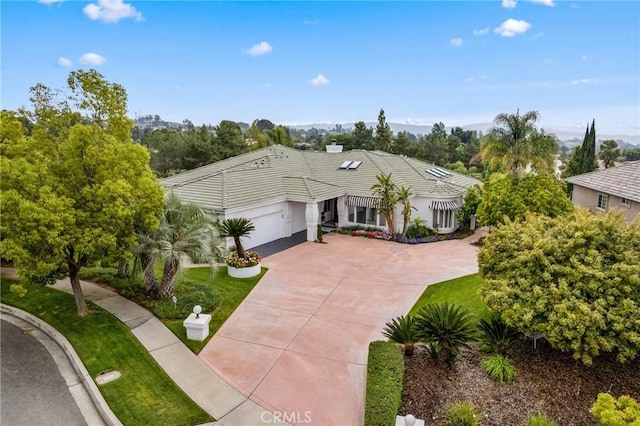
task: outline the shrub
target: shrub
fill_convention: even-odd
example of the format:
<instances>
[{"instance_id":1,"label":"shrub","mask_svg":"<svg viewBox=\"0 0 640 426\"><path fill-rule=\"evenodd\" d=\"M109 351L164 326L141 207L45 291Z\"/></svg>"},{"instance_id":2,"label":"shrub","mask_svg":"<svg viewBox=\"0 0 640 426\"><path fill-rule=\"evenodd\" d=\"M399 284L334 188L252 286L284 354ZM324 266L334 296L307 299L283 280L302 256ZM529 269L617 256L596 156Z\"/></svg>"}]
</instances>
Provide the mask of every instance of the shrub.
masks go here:
<instances>
[{"instance_id":1,"label":"shrub","mask_svg":"<svg viewBox=\"0 0 640 426\"><path fill-rule=\"evenodd\" d=\"M90 281L108 285L114 288L123 296L128 298L132 298L137 295L144 293L144 284L138 277L134 276L127 278L118 277L118 272L116 268L102 267L86 267L80 269L79 278L82 280Z\"/></svg>"},{"instance_id":2,"label":"shrub","mask_svg":"<svg viewBox=\"0 0 640 426\"><path fill-rule=\"evenodd\" d=\"M364 422L365 426L393 425L401 405L403 388L404 366L404 360L401 352L397 346L391 342L375 341L370 343L367 367L367 378Z\"/></svg>"},{"instance_id":3,"label":"shrub","mask_svg":"<svg viewBox=\"0 0 640 426\"><path fill-rule=\"evenodd\" d=\"M499 315L494 315L488 320L482 318L478 326L480 333L480 340L482 343L482 349L490 352L503 354L509 349L519 342L521 334L517 329L506 324Z\"/></svg>"},{"instance_id":4,"label":"shrub","mask_svg":"<svg viewBox=\"0 0 640 426\"><path fill-rule=\"evenodd\" d=\"M423 224L423 221L417 217L411 225L407 228L406 237L411 238L421 238L419 237L425 238L434 235L435 231Z\"/></svg>"},{"instance_id":5,"label":"shrub","mask_svg":"<svg viewBox=\"0 0 640 426\"><path fill-rule=\"evenodd\" d=\"M206 284L200 283L188 283L186 284L177 286L175 290L175 296L178 302L174 305L172 299L166 298L155 300L150 300L145 303L146 307L152 311L154 315L162 319L183 319L192 313L194 305L201 305L203 313L209 313L214 311L220 304L220 295L214 288Z\"/></svg>"},{"instance_id":6,"label":"shrub","mask_svg":"<svg viewBox=\"0 0 640 426\"><path fill-rule=\"evenodd\" d=\"M414 349L414 345L417 340L417 336L415 323L415 319L410 316L399 316L386 323L385 327L382 334L393 342L405 345L404 346L404 354L407 356L412 356Z\"/></svg>"},{"instance_id":7,"label":"shrub","mask_svg":"<svg viewBox=\"0 0 640 426\"><path fill-rule=\"evenodd\" d=\"M640 425L640 404L635 400L629 396L625 395L621 396L617 399L608 393L600 393L596 401L591 408L590 411L595 418L598 419L601 425L608 426Z\"/></svg>"},{"instance_id":8,"label":"shrub","mask_svg":"<svg viewBox=\"0 0 640 426\"><path fill-rule=\"evenodd\" d=\"M446 411L445 416L446 426L475 426L479 424L478 420L479 414L474 404L469 401L458 401L449 406Z\"/></svg>"},{"instance_id":9,"label":"shrub","mask_svg":"<svg viewBox=\"0 0 640 426\"><path fill-rule=\"evenodd\" d=\"M459 305L445 303L441 304L430 304L421 308L418 312L416 320L417 334L425 343L434 345L438 353L444 351L447 356L446 361L450 366L456 361L460 347L468 347L467 342L475 340L476 328L472 321L473 317L469 310L464 308Z\"/></svg>"},{"instance_id":10,"label":"shrub","mask_svg":"<svg viewBox=\"0 0 640 426\"><path fill-rule=\"evenodd\" d=\"M484 358L481 362L481 365L484 371L494 380L501 383L510 382L516 377L516 371L509 358L499 355L493 355Z\"/></svg>"},{"instance_id":11,"label":"shrub","mask_svg":"<svg viewBox=\"0 0 640 426\"><path fill-rule=\"evenodd\" d=\"M543 414L539 413L528 418L526 426L557 426L557 423Z\"/></svg>"}]
</instances>

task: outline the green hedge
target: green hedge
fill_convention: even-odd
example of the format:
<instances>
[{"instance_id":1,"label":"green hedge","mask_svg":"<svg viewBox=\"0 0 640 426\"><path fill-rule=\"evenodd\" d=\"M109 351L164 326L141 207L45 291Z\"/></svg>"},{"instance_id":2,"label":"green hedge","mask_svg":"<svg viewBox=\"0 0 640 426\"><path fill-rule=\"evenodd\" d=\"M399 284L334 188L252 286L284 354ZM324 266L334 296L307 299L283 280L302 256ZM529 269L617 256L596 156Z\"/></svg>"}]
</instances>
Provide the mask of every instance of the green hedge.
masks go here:
<instances>
[{"instance_id":1,"label":"green hedge","mask_svg":"<svg viewBox=\"0 0 640 426\"><path fill-rule=\"evenodd\" d=\"M367 378L364 426L386 426L395 424L395 418L401 406L402 400L404 369L404 360L401 350L394 342L375 341L370 343L367 367Z\"/></svg>"}]
</instances>

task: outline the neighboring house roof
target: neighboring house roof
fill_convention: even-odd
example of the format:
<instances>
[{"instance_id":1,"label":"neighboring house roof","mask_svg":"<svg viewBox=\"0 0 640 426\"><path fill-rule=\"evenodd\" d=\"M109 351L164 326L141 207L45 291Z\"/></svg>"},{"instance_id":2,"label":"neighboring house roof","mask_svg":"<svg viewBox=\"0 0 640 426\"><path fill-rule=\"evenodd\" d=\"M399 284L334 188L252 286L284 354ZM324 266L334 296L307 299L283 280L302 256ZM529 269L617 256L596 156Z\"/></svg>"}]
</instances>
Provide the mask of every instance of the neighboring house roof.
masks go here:
<instances>
[{"instance_id":1,"label":"neighboring house roof","mask_svg":"<svg viewBox=\"0 0 640 426\"><path fill-rule=\"evenodd\" d=\"M600 170L570 177L566 179L567 182L607 194L629 199L633 201L640 202L640 160L603 170Z\"/></svg>"},{"instance_id":2,"label":"neighboring house roof","mask_svg":"<svg viewBox=\"0 0 640 426\"><path fill-rule=\"evenodd\" d=\"M447 176L437 177L426 171L437 167L418 160L379 151L354 150L338 153L332 153L297 150L279 145L275 145L214 163L169 177L162 180L164 187L180 197L196 202L206 209L216 211L246 207L279 200L306 202L317 201L344 195L371 196L371 187L376 181L376 175L392 173L392 179L396 185L409 187L415 195L442 197L463 196L467 187L480 184L478 179L443 169ZM356 169L339 169L346 161L362 162Z\"/></svg>"}]
</instances>

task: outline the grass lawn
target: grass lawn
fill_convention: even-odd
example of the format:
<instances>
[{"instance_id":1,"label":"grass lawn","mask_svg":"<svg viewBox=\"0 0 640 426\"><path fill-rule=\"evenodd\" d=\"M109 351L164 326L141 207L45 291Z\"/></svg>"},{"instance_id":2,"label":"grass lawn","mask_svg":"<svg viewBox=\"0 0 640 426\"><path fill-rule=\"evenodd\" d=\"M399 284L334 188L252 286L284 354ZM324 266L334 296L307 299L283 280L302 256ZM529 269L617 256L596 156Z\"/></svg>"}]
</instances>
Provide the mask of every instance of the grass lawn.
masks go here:
<instances>
[{"instance_id":1,"label":"grass lawn","mask_svg":"<svg viewBox=\"0 0 640 426\"><path fill-rule=\"evenodd\" d=\"M176 386L123 323L95 304L87 302L91 314L84 317L78 317L73 296L57 290L40 286L24 284L27 294L22 298L10 292L10 285L17 282L3 279L0 285L2 302L22 309L42 319L60 332L69 340L93 378L102 373L114 370L120 371L123 375L117 380L107 384L98 386L108 404L124 425L193 425L212 421L213 419Z\"/></svg>"},{"instance_id":2,"label":"grass lawn","mask_svg":"<svg viewBox=\"0 0 640 426\"><path fill-rule=\"evenodd\" d=\"M219 307L212 313L212 317L209 327L210 332L208 338L201 342L186 339L186 331L181 320L162 320L194 353L198 354L206 344L249 293L259 281L266 272L267 268L262 268L261 272L258 276L244 279L240 279L229 277L226 266L219 268L214 278L212 278L210 268L206 267L187 269L178 282L184 283L190 281L205 283L209 283L220 295L221 299Z\"/></svg>"},{"instance_id":3,"label":"grass lawn","mask_svg":"<svg viewBox=\"0 0 640 426\"><path fill-rule=\"evenodd\" d=\"M410 311L410 315L415 315L420 308L429 304L446 302L459 304L470 310L477 319L486 318L490 317L490 312L481 300L479 295L479 291L483 281L479 273L476 273L428 286L425 291Z\"/></svg>"}]
</instances>

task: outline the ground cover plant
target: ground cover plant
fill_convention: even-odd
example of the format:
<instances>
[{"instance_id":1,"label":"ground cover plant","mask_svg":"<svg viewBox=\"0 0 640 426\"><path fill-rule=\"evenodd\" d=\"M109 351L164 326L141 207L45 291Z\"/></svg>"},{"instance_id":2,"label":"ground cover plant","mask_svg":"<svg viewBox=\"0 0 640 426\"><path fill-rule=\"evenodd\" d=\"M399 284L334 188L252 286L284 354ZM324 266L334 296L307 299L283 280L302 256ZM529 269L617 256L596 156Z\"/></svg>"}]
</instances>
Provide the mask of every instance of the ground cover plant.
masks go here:
<instances>
[{"instance_id":1,"label":"ground cover plant","mask_svg":"<svg viewBox=\"0 0 640 426\"><path fill-rule=\"evenodd\" d=\"M107 403L123 424L130 425L191 425L209 422L213 419L185 395L156 363L146 350L124 324L98 306L88 302L89 315L78 317L76 313L74 297L66 293L39 285L23 284L27 292L23 297L10 291L10 287L15 281L3 279L0 286L3 303L18 307L42 319L60 332L69 340L93 378L103 373L114 370L120 371L122 375L119 379L99 387Z\"/></svg>"}]
</instances>

